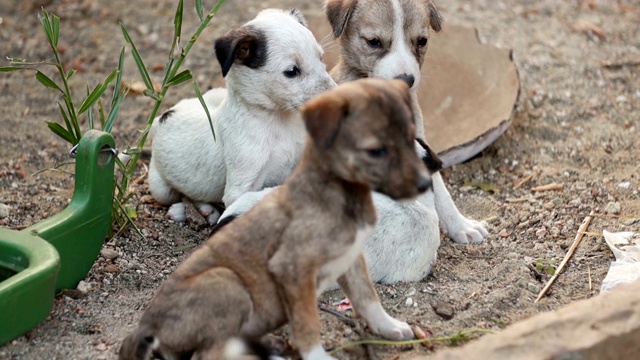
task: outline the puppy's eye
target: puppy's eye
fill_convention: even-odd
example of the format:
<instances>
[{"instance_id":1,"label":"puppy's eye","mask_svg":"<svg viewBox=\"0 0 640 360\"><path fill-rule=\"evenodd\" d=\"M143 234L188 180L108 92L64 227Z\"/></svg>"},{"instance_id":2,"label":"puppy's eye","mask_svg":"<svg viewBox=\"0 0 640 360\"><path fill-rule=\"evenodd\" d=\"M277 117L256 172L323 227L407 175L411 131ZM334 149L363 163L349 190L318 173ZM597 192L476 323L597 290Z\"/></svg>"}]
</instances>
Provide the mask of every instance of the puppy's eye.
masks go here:
<instances>
[{"instance_id":1,"label":"puppy's eye","mask_svg":"<svg viewBox=\"0 0 640 360\"><path fill-rule=\"evenodd\" d=\"M381 41L377 38L374 38L370 39L366 39L367 44L371 47L374 48L381 48L382 46L382 45Z\"/></svg>"},{"instance_id":2,"label":"puppy's eye","mask_svg":"<svg viewBox=\"0 0 640 360\"><path fill-rule=\"evenodd\" d=\"M388 152L387 151L386 146L385 148L384 146L379 148L369 149L367 150L367 154L371 157L376 158L380 158L386 156Z\"/></svg>"},{"instance_id":3,"label":"puppy's eye","mask_svg":"<svg viewBox=\"0 0 640 360\"><path fill-rule=\"evenodd\" d=\"M283 74L288 78L294 78L300 75L300 71L298 67L296 66L292 66L284 71Z\"/></svg>"},{"instance_id":4,"label":"puppy's eye","mask_svg":"<svg viewBox=\"0 0 640 360\"><path fill-rule=\"evenodd\" d=\"M417 45L420 47L423 47L427 45L428 39L425 37L419 37L417 41Z\"/></svg>"}]
</instances>

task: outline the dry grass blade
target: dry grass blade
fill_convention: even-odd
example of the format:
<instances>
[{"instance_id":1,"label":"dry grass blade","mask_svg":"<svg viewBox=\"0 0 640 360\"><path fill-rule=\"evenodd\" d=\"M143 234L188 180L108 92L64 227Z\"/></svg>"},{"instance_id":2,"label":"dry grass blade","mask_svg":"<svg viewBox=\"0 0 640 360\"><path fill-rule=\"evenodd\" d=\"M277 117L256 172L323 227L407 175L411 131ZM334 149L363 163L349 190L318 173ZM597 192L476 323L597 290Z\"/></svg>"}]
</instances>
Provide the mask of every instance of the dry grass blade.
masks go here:
<instances>
[{"instance_id":1,"label":"dry grass blade","mask_svg":"<svg viewBox=\"0 0 640 360\"><path fill-rule=\"evenodd\" d=\"M577 248L581 241L593 217L594 213L595 212L591 211L590 215L585 218L580 226L572 244L567 253L553 275L544 287L540 292L534 303L536 303L546 294L561 272L566 264L573 254Z\"/></svg>"},{"instance_id":2,"label":"dry grass blade","mask_svg":"<svg viewBox=\"0 0 640 360\"><path fill-rule=\"evenodd\" d=\"M531 188L531 191L535 192L552 191L559 190L563 190L564 188L564 184L562 183L551 183L544 185L538 186Z\"/></svg>"}]
</instances>

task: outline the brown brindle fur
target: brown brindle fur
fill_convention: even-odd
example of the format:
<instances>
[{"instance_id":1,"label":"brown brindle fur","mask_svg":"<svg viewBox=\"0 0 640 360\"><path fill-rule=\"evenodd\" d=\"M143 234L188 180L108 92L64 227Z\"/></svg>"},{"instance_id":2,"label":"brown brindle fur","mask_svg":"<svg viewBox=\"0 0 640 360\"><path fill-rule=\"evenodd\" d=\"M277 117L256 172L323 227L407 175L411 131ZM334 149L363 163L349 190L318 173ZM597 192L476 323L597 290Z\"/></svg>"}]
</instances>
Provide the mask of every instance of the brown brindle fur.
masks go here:
<instances>
[{"instance_id":1,"label":"brown brindle fur","mask_svg":"<svg viewBox=\"0 0 640 360\"><path fill-rule=\"evenodd\" d=\"M334 281L322 266L339 259L353 247L359 229L374 226L377 219L370 191L374 189L395 198L410 198L425 190L423 185L429 180L426 170L416 154L413 143L415 135L408 88L404 82L397 80L366 79L345 84L319 95L303 106L302 113L309 134L302 161L288 180L247 213L221 229L190 255L164 283L142 316L139 326L124 342L120 352L120 359L144 359L155 341L155 352L166 356L191 356L195 359L219 359L226 340L236 336L256 339L289 321L298 350L304 353L320 343L320 324L317 311L318 284ZM338 278L338 282L352 301L357 312L374 302L379 301L370 280L362 254L358 252L347 271ZM385 147L386 156L372 156L370 150Z\"/></svg>"}]
</instances>

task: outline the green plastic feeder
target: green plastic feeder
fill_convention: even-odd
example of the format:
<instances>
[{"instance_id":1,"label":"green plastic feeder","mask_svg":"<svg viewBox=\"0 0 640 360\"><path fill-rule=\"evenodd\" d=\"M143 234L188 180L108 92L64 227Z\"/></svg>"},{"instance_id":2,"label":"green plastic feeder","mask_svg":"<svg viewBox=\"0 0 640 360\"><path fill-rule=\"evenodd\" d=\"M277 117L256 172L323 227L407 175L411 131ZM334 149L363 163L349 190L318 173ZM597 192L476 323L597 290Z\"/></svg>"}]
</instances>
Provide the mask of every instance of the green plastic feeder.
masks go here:
<instances>
[{"instance_id":1,"label":"green plastic feeder","mask_svg":"<svg viewBox=\"0 0 640 360\"><path fill-rule=\"evenodd\" d=\"M80 280L84 278L98 256L111 222L114 181L115 148L113 139L109 133L90 129L82 138L77 148L76 157L75 186L72 201L63 211L30 227L18 232L0 228L0 345L15 338L35 326L47 317L51 310L56 292L68 288L75 288Z\"/></svg>"}]
</instances>

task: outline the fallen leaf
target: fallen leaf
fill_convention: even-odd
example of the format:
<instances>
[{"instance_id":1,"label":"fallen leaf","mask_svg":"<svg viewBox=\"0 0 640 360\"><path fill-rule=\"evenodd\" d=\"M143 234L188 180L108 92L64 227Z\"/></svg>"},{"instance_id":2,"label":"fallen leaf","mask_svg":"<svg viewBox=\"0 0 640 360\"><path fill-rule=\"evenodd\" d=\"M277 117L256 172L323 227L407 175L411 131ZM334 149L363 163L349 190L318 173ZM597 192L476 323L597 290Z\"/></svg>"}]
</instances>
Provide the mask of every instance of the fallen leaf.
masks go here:
<instances>
[{"instance_id":1,"label":"fallen leaf","mask_svg":"<svg viewBox=\"0 0 640 360\"><path fill-rule=\"evenodd\" d=\"M599 27L591 23L584 20L578 20L572 27L577 31L583 32L588 34L592 34L597 37L601 41L606 40L606 36L603 30Z\"/></svg>"},{"instance_id":2,"label":"fallen leaf","mask_svg":"<svg viewBox=\"0 0 640 360\"><path fill-rule=\"evenodd\" d=\"M499 191L498 187L497 187L493 184L486 182L473 182L465 181L463 185L466 186L477 188L486 192L494 193L498 193Z\"/></svg>"}]
</instances>

